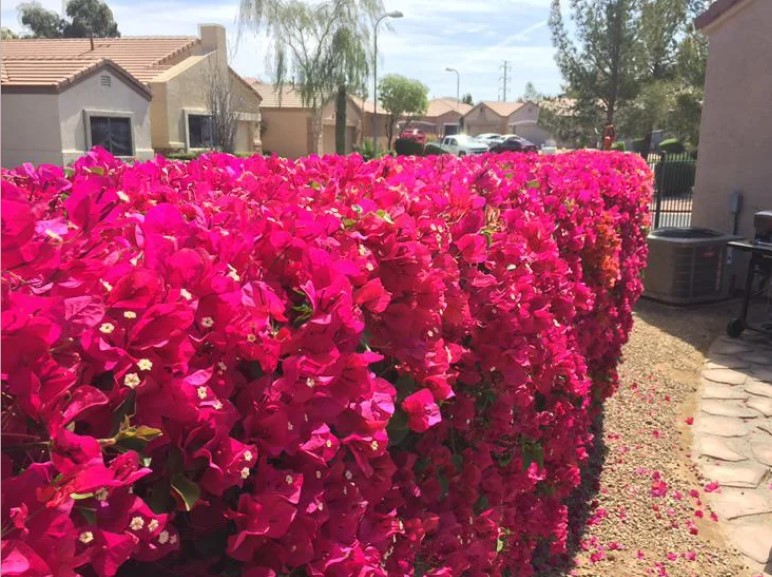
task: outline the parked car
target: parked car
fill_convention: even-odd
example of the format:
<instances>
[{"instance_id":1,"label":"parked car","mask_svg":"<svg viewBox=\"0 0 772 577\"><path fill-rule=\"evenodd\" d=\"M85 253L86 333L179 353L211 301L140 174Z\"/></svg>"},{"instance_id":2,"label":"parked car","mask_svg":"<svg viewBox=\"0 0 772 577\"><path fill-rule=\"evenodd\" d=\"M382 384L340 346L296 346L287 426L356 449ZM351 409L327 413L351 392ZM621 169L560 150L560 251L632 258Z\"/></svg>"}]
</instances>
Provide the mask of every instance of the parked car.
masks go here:
<instances>
[{"instance_id":1,"label":"parked car","mask_svg":"<svg viewBox=\"0 0 772 577\"><path fill-rule=\"evenodd\" d=\"M480 141L470 136L461 134L446 137L442 140L441 147L444 151L457 156L463 156L471 154L479 154L488 152L488 146Z\"/></svg>"},{"instance_id":2,"label":"parked car","mask_svg":"<svg viewBox=\"0 0 772 577\"><path fill-rule=\"evenodd\" d=\"M490 148L491 152L537 152L538 148L535 144L528 140L516 135L506 135L503 141L495 145Z\"/></svg>"},{"instance_id":3,"label":"parked car","mask_svg":"<svg viewBox=\"0 0 772 577\"><path fill-rule=\"evenodd\" d=\"M412 140L420 143L421 144L426 144L426 134L422 131L418 129L411 129L409 130L405 130L400 133L399 138L402 139Z\"/></svg>"},{"instance_id":4,"label":"parked car","mask_svg":"<svg viewBox=\"0 0 772 577\"><path fill-rule=\"evenodd\" d=\"M504 137L497 133L484 133L475 137L478 141L482 142L488 146L489 148L503 141Z\"/></svg>"},{"instance_id":5,"label":"parked car","mask_svg":"<svg viewBox=\"0 0 772 577\"><path fill-rule=\"evenodd\" d=\"M557 146L555 140L548 140L541 146L541 153L548 155L557 154Z\"/></svg>"}]
</instances>

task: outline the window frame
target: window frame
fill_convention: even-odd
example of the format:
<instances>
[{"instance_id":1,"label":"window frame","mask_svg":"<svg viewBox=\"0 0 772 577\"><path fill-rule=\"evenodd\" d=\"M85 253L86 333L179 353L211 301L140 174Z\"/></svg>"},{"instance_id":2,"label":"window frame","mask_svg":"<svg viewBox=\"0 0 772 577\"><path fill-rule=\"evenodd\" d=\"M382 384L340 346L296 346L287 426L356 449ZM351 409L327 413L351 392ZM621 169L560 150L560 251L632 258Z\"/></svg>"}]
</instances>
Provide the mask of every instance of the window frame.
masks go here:
<instances>
[{"instance_id":1,"label":"window frame","mask_svg":"<svg viewBox=\"0 0 772 577\"><path fill-rule=\"evenodd\" d=\"M136 132L133 112L129 111L99 110L93 109L83 109L86 144L86 150L90 150L94 146L92 136L92 118L114 118L127 119L129 122L131 142L131 155L113 155L117 158L129 159L136 158Z\"/></svg>"},{"instance_id":2,"label":"window frame","mask_svg":"<svg viewBox=\"0 0 772 577\"><path fill-rule=\"evenodd\" d=\"M212 126L212 139L211 146L207 147L193 147L191 144L190 117L194 116L211 118L213 122L213 115L206 110L202 109L184 109L184 119L185 139L186 151L196 151L194 152L215 150L215 143L214 126Z\"/></svg>"}]
</instances>

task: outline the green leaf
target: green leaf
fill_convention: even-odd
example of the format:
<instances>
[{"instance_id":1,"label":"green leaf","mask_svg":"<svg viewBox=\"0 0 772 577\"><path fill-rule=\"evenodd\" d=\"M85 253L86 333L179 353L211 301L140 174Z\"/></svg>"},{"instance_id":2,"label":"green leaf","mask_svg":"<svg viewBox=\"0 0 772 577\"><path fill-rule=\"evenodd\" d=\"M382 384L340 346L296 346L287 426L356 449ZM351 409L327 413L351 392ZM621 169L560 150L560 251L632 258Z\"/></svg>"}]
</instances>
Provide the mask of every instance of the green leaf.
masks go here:
<instances>
[{"instance_id":1,"label":"green leaf","mask_svg":"<svg viewBox=\"0 0 772 577\"><path fill-rule=\"evenodd\" d=\"M93 491L89 493L72 493L70 494L70 498L74 500L83 500L88 499L94 496L94 495Z\"/></svg>"},{"instance_id":2,"label":"green leaf","mask_svg":"<svg viewBox=\"0 0 772 577\"><path fill-rule=\"evenodd\" d=\"M186 511L191 511L200 497L200 489L198 485L183 474L176 474L171 480L171 488L181 500L184 505Z\"/></svg>"},{"instance_id":3,"label":"green leaf","mask_svg":"<svg viewBox=\"0 0 772 577\"><path fill-rule=\"evenodd\" d=\"M530 180L526 185L527 188L539 188L540 184L538 180Z\"/></svg>"},{"instance_id":4,"label":"green leaf","mask_svg":"<svg viewBox=\"0 0 772 577\"><path fill-rule=\"evenodd\" d=\"M500 538L498 538L497 541L496 548L496 552L500 554L503 550L505 545L504 541Z\"/></svg>"},{"instance_id":5,"label":"green leaf","mask_svg":"<svg viewBox=\"0 0 772 577\"><path fill-rule=\"evenodd\" d=\"M527 469L531 463L536 462L542 469L544 465L544 454L542 446L537 441L529 439L523 439L521 442L521 447L523 459L523 468Z\"/></svg>"},{"instance_id":6,"label":"green leaf","mask_svg":"<svg viewBox=\"0 0 772 577\"><path fill-rule=\"evenodd\" d=\"M394 222L391 216L387 211L383 209L379 209L376 213L377 215L389 224L394 224Z\"/></svg>"},{"instance_id":7,"label":"green leaf","mask_svg":"<svg viewBox=\"0 0 772 577\"><path fill-rule=\"evenodd\" d=\"M140 451L144 449L150 441L162 435L162 430L142 425L138 427L131 426L123 429L116 434L114 438L114 444L126 449Z\"/></svg>"},{"instance_id":8,"label":"green leaf","mask_svg":"<svg viewBox=\"0 0 772 577\"><path fill-rule=\"evenodd\" d=\"M115 409L113 419L113 427L111 432L113 436L117 434L124 423L127 417L131 417L135 414L136 396L136 391L132 389L121 404Z\"/></svg>"},{"instance_id":9,"label":"green leaf","mask_svg":"<svg viewBox=\"0 0 772 577\"><path fill-rule=\"evenodd\" d=\"M408 417L406 413L400 409L397 409L387 425L387 433L389 440L389 446L398 446L407 436L409 432L408 421Z\"/></svg>"}]
</instances>

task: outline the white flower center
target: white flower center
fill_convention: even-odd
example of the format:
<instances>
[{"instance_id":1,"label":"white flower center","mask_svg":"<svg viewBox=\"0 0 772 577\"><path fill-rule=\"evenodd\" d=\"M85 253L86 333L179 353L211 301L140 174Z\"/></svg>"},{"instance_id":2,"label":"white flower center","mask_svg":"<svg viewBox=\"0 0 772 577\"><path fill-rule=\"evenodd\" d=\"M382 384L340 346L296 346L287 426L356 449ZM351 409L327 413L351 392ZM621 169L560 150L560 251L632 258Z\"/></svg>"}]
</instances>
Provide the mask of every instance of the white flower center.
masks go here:
<instances>
[{"instance_id":1,"label":"white flower center","mask_svg":"<svg viewBox=\"0 0 772 577\"><path fill-rule=\"evenodd\" d=\"M198 398L202 400L206 399L208 395L208 391L206 386L200 386L196 388Z\"/></svg>"},{"instance_id":2,"label":"white flower center","mask_svg":"<svg viewBox=\"0 0 772 577\"><path fill-rule=\"evenodd\" d=\"M87 544L93 541L94 540L94 536L92 532L90 531L84 531L79 535L79 539L82 543Z\"/></svg>"},{"instance_id":3,"label":"white flower center","mask_svg":"<svg viewBox=\"0 0 772 577\"><path fill-rule=\"evenodd\" d=\"M153 519L149 522L147 527L150 532L154 531L158 528L159 524L159 522L157 519Z\"/></svg>"},{"instance_id":4,"label":"white flower center","mask_svg":"<svg viewBox=\"0 0 772 577\"><path fill-rule=\"evenodd\" d=\"M123 314L124 318L132 320L137 318L137 316L136 312L132 311L125 311Z\"/></svg>"},{"instance_id":5,"label":"white flower center","mask_svg":"<svg viewBox=\"0 0 772 577\"><path fill-rule=\"evenodd\" d=\"M206 328L211 328L214 324L214 319L211 317L203 317L201 321L202 326Z\"/></svg>"},{"instance_id":6,"label":"white flower center","mask_svg":"<svg viewBox=\"0 0 772 577\"><path fill-rule=\"evenodd\" d=\"M153 366L153 362L149 359L143 358L144 359L140 359L137 365L140 370L145 371L149 371L151 370Z\"/></svg>"},{"instance_id":7,"label":"white flower center","mask_svg":"<svg viewBox=\"0 0 772 577\"><path fill-rule=\"evenodd\" d=\"M306 383L307 387L312 388L314 388L316 384L316 382L314 378L313 377L309 377L306 379Z\"/></svg>"},{"instance_id":8,"label":"white flower center","mask_svg":"<svg viewBox=\"0 0 772 577\"><path fill-rule=\"evenodd\" d=\"M115 327L112 323L106 322L101 324L99 330L104 334L110 334L114 332L115 328Z\"/></svg>"},{"instance_id":9,"label":"white flower center","mask_svg":"<svg viewBox=\"0 0 772 577\"><path fill-rule=\"evenodd\" d=\"M169 540L169 535L168 531L164 530L159 533L158 537L158 541L161 545L166 544Z\"/></svg>"},{"instance_id":10,"label":"white flower center","mask_svg":"<svg viewBox=\"0 0 772 577\"><path fill-rule=\"evenodd\" d=\"M137 516L131 519L130 523L129 528L134 531L139 531L144 527L145 523L143 517Z\"/></svg>"},{"instance_id":11,"label":"white flower center","mask_svg":"<svg viewBox=\"0 0 772 577\"><path fill-rule=\"evenodd\" d=\"M95 493L95 496L96 500L101 502L107 500L109 493L107 489L103 487L104 488L97 489Z\"/></svg>"},{"instance_id":12,"label":"white flower center","mask_svg":"<svg viewBox=\"0 0 772 577\"><path fill-rule=\"evenodd\" d=\"M249 467L245 467L241 470L240 474L241 478L245 480L246 479L249 477L250 473Z\"/></svg>"},{"instance_id":13,"label":"white flower center","mask_svg":"<svg viewBox=\"0 0 772 577\"><path fill-rule=\"evenodd\" d=\"M292 485L293 483L293 478L290 474L285 477L285 481L288 485Z\"/></svg>"},{"instance_id":14,"label":"white flower center","mask_svg":"<svg viewBox=\"0 0 772 577\"><path fill-rule=\"evenodd\" d=\"M243 454L244 461L251 462L253 455L251 451L250 450L246 450Z\"/></svg>"},{"instance_id":15,"label":"white flower center","mask_svg":"<svg viewBox=\"0 0 772 577\"><path fill-rule=\"evenodd\" d=\"M182 288L181 290L180 288L180 293L183 298L187 300L192 300L192 294L186 289Z\"/></svg>"},{"instance_id":16,"label":"white flower center","mask_svg":"<svg viewBox=\"0 0 772 577\"><path fill-rule=\"evenodd\" d=\"M130 373L124 376L124 385L129 388L132 389L136 388L141 382L139 376L135 373Z\"/></svg>"}]
</instances>

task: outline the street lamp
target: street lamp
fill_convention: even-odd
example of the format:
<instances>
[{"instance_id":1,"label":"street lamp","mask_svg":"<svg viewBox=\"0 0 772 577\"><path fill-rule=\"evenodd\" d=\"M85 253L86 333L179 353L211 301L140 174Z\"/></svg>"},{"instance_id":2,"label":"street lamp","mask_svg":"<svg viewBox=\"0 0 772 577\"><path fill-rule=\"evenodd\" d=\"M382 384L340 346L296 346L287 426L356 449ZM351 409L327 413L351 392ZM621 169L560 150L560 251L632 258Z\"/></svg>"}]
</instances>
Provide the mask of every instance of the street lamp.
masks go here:
<instances>
[{"instance_id":1,"label":"street lamp","mask_svg":"<svg viewBox=\"0 0 772 577\"><path fill-rule=\"evenodd\" d=\"M457 111L460 107L460 74L458 70L450 67L446 67L448 68L444 69L448 72L453 72L456 74L457 78Z\"/></svg>"},{"instance_id":2,"label":"street lamp","mask_svg":"<svg viewBox=\"0 0 772 577\"><path fill-rule=\"evenodd\" d=\"M381 15L376 21L374 28L374 66L373 70L374 80L374 96L373 113L372 128L373 134L374 156L377 156L377 140L376 136L377 118L377 38L378 26L383 19L388 18L403 18L403 13L399 11L394 11Z\"/></svg>"}]
</instances>

